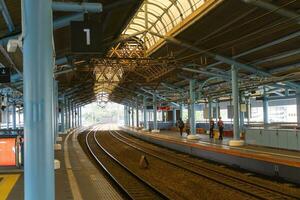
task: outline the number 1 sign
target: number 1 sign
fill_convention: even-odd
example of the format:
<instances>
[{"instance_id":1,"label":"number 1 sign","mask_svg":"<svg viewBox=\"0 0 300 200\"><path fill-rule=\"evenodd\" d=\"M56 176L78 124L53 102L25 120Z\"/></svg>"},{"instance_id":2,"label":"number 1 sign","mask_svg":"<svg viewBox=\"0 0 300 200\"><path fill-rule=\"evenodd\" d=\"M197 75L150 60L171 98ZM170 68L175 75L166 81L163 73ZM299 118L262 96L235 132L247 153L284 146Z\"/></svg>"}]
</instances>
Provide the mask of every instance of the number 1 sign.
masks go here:
<instances>
[{"instance_id":1,"label":"number 1 sign","mask_svg":"<svg viewBox=\"0 0 300 200\"><path fill-rule=\"evenodd\" d=\"M88 22L75 21L71 22L71 49L72 53L86 54L91 53L97 53L95 54L101 53L102 48L101 44L102 40L102 37L101 24L93 22Z\"/></svg>"}]
</instances>

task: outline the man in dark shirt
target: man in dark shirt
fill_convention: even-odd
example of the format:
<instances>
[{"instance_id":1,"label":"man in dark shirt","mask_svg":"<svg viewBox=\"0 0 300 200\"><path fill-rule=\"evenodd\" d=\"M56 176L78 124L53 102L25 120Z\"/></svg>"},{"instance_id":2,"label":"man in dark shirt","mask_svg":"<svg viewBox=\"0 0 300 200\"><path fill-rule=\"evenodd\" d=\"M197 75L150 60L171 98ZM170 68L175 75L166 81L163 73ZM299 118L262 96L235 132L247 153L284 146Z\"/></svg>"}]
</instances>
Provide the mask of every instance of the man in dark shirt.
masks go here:
<instances>
[{"instance_id":1,"label":"man in dark shirt","mask_svg":"<svg viewBox=\"0 0 300 200\"><path fill-rule=\"evenodd\" d=\"M184 123L180 117L178 121L177 120L177 125L180 130L180 135L182 136L184 125Z\"/></svg>"},{"instance_id":2,"label":"man in dark shirt","mask_svg":"<svg viewBox=\"0 0 300 200\"><path fill-rule=\"evenodd\" d=\"M213 132L214 128L214 124L215 126L214 121L212 117L210 120L210 138L213 138L214 136Z\"/></svg>"}]
</instances>

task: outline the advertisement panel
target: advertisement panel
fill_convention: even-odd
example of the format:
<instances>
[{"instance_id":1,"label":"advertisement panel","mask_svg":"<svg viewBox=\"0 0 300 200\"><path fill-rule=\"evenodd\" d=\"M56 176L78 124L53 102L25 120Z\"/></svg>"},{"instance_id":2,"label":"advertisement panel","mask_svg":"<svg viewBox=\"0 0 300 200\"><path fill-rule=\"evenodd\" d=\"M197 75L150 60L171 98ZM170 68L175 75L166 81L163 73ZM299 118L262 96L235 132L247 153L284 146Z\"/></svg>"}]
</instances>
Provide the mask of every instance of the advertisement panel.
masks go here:
<instances>
[{"instance_id":1,"label":"advertisement panel","mask_svg":"<svg viewBox=\"0 0 300 200\"><path fill-rule=\"evenodd\" d=\"M12 166L16 165L15 148L15 138L0 138L0 166Z\"/></svg>"}]
</instances>

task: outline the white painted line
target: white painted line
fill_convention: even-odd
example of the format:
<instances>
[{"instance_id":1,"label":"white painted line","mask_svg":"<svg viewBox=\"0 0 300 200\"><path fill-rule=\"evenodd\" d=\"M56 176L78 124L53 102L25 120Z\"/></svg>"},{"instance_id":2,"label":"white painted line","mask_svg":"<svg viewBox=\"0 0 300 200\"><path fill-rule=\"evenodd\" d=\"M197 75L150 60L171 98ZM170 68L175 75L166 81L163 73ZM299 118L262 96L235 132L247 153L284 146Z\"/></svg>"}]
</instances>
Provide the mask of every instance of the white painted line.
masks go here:
<instances>
[{"instance_id":1,"label":"white painted line","mask_svg":"<svg viewBox=\"0 0 300 200\"><path fill-rule=\"evenodd\" d=\"M72 169L69 156L68 145L67 143L70 135L74 133L72 132L70 132L66 137L64 143L64 152L65 164L67 172L68 178L69 181L72 194L74 200L83 200L81 193L74 174L72 170Z\"/></svg>"}]
</instances>

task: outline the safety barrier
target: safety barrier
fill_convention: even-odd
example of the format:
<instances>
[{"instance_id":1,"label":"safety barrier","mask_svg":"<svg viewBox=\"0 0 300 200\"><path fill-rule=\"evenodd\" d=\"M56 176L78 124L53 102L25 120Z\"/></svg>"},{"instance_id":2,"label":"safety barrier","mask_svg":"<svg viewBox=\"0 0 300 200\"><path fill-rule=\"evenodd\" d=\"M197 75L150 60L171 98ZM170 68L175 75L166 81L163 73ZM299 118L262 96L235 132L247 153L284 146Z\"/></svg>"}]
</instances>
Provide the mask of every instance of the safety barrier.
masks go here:
<instances>
[{"instance_id":1,"label":"safety barrier","mask_svg":"<svg viewBox=\"0 0 300 200\"><path fill-rule=\"evenodd\" d=\"M300 130L292 129L256 129L252 128L254 129L247 129L246 132L245 137L247 145L248 144L258 145L277 148L293 150L300 150Z\"/></svg>"}]
</instances>

